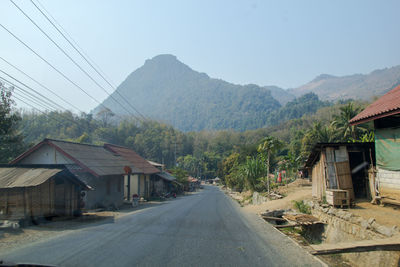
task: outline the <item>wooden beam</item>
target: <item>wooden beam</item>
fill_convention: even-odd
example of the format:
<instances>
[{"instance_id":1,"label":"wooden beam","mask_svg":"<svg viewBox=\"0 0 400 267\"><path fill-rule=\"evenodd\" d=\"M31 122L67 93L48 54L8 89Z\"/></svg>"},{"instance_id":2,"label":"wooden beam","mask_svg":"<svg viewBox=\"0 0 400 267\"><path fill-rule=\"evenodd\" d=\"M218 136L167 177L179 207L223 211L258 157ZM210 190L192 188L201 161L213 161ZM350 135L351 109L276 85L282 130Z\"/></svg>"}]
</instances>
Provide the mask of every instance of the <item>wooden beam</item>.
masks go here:
<instances>
[{"instance_id":1,"label":"wooden beam","mask_svg":"<svg viewBox=\"0 0 400 267\"><path fill-rule=\"evenodd\" d=\"M301 226L301 224L290 224L286 225L272 225L276 228L287 228Z\"/></svg>"},{"instance_id":2,"label":"wooden beam","mask_svg":"<svg viewBox=\"0 0 400 267\"><path fill-rule=\"evenodd\" d=\"M309 245L315 251L311 251L312 254L317 255L322 255L342 253L366 252L371 251L400 251L400 238L386 238L388 239L369 240L357 241L349 243L324 244L316 245Z\"/></svg>"},{"instance_id":3,"label":"wooden beam","mask_svg":"<svg viewBox=\"0 0 400 267\"><path fill-rule=\"evenodd\" d=\"M278 221L285 222L288 221L282 218L267 216L261 215L262 218L266 220L273 220Z\"/></svg>"}]
</instances>

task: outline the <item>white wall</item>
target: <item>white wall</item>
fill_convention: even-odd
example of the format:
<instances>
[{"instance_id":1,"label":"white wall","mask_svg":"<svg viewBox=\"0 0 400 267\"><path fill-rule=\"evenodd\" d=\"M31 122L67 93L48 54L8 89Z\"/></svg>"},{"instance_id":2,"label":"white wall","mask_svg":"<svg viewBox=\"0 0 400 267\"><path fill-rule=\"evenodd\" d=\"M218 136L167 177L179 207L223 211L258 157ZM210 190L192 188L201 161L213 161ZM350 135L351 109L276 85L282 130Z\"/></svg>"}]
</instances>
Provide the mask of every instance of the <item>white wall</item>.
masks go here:
<instances>
[{"instance_id":1,"label":"white wall","mask_svg":"<svg viewBox=\"0 0 400 267\"><path fill-rule=\"evenodd\" d=\"M55 148L48 145L44 145L29 155L20 162L22 164L74 164L74 162L66 157L55 149Z\"/></svg>"},{"instance_id":2,"label":"white wall","mask_svg":"<svg viewBox=\"0 0 400 267\"><path fill-rule=\"evenodd\" d=\"M400 190L400 171L391 171L382 169L378 167L377 178L380 187L385 188L389 188L396 189Z\"/></svg>"}]
</instances>

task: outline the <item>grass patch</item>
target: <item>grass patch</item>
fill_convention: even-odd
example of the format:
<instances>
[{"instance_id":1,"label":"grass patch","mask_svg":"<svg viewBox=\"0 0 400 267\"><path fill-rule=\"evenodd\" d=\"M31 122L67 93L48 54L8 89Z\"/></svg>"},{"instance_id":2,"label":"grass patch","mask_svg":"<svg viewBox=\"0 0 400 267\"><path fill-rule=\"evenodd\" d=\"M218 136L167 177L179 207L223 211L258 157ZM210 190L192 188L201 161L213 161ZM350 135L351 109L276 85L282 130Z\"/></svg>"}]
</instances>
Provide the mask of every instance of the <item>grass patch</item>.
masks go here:
<instances>
[{"instance_id":1,"label":"grass patch","mask_svg":"<svg viewBox=\"0 0 400 267\"><path fill-rule=\"evenodd\" d=\"M302 200L300 201L293 201L294 205L294 206L298 211L299 209L299 212L306 214L311 214L311 208L307 205Z\"/></svg>"}]
</instances>

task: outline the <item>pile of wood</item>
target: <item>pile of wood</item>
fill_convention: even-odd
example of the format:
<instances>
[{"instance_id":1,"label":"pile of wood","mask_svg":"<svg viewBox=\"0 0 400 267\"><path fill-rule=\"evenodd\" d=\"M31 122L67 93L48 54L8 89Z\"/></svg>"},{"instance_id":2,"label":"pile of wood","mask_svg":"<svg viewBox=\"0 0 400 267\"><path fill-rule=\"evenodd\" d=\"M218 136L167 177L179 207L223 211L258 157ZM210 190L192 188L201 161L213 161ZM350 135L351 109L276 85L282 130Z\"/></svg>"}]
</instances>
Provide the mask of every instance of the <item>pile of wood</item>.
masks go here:
<instances>
[{"instance_id":1,"label":"pile of wood","mask_svg":"<svg viewBox=\"0 0 400 267\"><path fill-rule=\"evenodd\" d=\"M323 224L319 219L311 215L305 214L295 214L290 211L280 210L277 210L273 211L268 211L265 213L261 214L261 217L265 220L274 225L274 227L279 228L293 227L300 226L308 226L318 224Z\"/></svg>"}]
</instances>

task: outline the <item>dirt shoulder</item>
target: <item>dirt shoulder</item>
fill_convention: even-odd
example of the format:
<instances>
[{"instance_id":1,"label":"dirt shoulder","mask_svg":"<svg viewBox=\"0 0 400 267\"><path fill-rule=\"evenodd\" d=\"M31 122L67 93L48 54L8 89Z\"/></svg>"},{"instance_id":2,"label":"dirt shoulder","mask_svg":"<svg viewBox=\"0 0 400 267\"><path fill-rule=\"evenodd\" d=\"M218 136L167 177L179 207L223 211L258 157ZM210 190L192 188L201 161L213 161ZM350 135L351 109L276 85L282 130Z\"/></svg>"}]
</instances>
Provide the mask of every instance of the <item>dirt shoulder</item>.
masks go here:
<instances>
[{"instance_id":1,"label":"dirt shoulder","mask_svg":"<svg viewBox=\"0 0 400 267\"><path fill-rule=\"evenodd\" d=\"M287 185L279 187L276 191L285 196L284 198L275 200L268 201L262 204L258 205L253 205L251 204L243 207L246 211L255 213L259 214L265 212L266 210L285 209L293 209L293 201L312 199L312 190L311 183L305 180L301 180L299 179Z\"/></svg>"}]
</instances>

